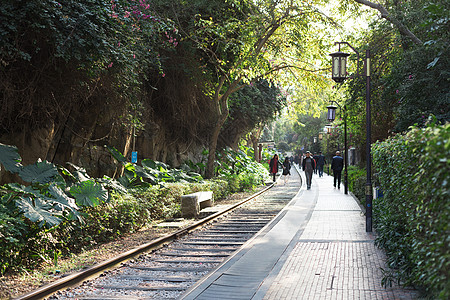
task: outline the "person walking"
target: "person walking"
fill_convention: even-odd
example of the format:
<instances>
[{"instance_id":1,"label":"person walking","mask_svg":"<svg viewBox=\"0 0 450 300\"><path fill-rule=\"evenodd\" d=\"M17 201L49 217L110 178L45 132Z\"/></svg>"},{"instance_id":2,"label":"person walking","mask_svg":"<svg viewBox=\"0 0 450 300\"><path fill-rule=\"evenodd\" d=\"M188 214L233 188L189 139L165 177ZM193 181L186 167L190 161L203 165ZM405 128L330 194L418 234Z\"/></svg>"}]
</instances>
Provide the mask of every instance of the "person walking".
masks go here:
<instances>
[{"instance_id":1,"label":"person walking","mask_svg":"<svg viewBox=\"0 0 450 300\"><path fill-rule=\"evenodd\" d=\"M318 170L319 177L323 177L323 170L325 163L326 165L326 160L324 154L323 156L322 152L319 152L319 154L316 161Z\"/></svg>"},{"instance_id":2,"label":"person walking","mask_svg":"<svg viewBox=\"0 0 450 300\"><path fill-rule=\"evenodd\" d=\"M336 155L333 157L331 165L331 169L333 170L334 182L334 188L336 188L336 183L339 190L340 189L341 179L341 171L342 173L344 163L343 159L340 155L340 151L336 151Z\"/></svg>"},{"instance_id":3,"label":"person walking","mask_svg":"<svg viewBox=\"0 0 450 300\"><path fill-rule=\"evenodd\" d=\"M288 176L292 174L290 173L291 165L290 158L286 157L282 165L283 166L283 170L282 174L284 177L284 184L286 184L288 180Z\"/></svg>"},{"instance_id":4,"label":"person walking","mask_svg":"<svg viewBox=\"0 0 450 300\"><path fill-rule=\"evenodd\" d=\"M278 172L278 168L279 164L281 167L281 164L278 159L278 155L276 153L270 161L269 164L269 171L273 176L273 182L275 182L276 175Z\"/></svg>"},{"instance_id":5,"label":"person walking","mask_svg":"<svg viewBox=\"0 0 450 300\"><path fill-rule=\"evenodd\" d=\"M315 167L316 169L316 164L315 160L311 157L311 153L308 151L306 152L306 156L303 160L302 165L302 169L305 173L307 186L308 191L311 187L312 177Z\"/></svg>"},{"instance_id":6,"label":"person walking","mask_svg":"<svg viewBox=\"0 0 450 300\"><path fill-rule=\"evenodd\" d=\"M316 163L316 168L314 170L314 174L317 174L318 172L317 164L318 160L318 156L317 153L314 153L314 155L312 157Z\"/></svg>"}]
</instances>

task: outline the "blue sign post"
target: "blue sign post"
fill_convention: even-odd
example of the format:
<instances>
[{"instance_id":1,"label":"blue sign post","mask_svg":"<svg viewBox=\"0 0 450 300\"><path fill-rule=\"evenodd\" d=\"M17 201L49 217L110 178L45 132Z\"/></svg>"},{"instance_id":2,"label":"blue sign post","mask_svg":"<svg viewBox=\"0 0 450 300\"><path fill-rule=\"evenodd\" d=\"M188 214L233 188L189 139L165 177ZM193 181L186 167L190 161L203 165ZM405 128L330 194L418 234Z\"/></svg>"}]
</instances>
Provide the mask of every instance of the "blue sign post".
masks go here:
<instances>
[{"instance_id":1,"label":"blue sign post","mask_svg":"<svg viewBox=\"0 0 450 300\"><path fill-rule=\"evenodd\" d=\"M131 160L132 163L137 163L137 151L132 151Z\"/></svg>"}]
</instances>

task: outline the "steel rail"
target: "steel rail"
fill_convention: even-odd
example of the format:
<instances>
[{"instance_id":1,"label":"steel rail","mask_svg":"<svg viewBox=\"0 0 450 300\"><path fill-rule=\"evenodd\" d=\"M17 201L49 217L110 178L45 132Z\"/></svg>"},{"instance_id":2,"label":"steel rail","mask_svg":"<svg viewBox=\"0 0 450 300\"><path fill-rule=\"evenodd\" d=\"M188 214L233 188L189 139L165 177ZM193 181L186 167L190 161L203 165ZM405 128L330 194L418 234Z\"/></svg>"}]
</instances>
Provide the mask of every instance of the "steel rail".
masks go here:
<instances>
[{"instance_id":1,"label":"steel rail","mask_svg":"<svg viewBox=\"0 0 450 300\"><path fill-rule=\"evenodd\" d=\"M173 241L187 234L201 226L229 212L262 194L274 186L273 182L272 184L262 190L227 208L202 219L186 227L175 232L159 238L128 251L110 259L97 264L87 269L64 277L41 287L33 291L13 299L20 300L28 300L41 299L49 296L56 292L77 284L91 277L98 275L104 271L130 259L135 257L141 253L150 251L159 248L163 245Z\"/></svg>"}]
</instances>

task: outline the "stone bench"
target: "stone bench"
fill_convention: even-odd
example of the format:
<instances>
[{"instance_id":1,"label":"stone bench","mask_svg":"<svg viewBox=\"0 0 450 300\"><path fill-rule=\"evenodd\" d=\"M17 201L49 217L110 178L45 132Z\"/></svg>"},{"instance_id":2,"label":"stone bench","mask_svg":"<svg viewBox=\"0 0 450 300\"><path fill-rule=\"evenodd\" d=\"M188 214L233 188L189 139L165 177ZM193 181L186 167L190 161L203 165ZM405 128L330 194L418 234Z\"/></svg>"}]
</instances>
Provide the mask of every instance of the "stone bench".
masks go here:
<instances>
[{"instance_id":1,"label":"stone bench","mask_svg":"<svg viewBox=\"0 0 450 300\"><path fill-rule=\"evenodd\" d=\"M198 218L201 209L207 207L211 207L213 204L213 191L203 191L181 196L181 209L182 217L187 218Z\"/></svg>"}]
</instances>

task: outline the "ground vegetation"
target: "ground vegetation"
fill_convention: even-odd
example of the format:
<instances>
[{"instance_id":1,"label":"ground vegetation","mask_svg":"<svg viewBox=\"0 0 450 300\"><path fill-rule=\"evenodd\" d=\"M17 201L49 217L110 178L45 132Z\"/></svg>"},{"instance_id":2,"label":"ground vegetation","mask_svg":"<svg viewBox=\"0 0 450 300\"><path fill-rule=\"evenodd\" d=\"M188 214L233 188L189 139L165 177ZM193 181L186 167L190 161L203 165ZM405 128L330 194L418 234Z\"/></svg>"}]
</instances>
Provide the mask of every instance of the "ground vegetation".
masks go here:
<instances>
[{"instance_id":1,"label":"ground vegetation","mask_svg":"<svg viewBox=\"0 0 450 300\"><path fill-rule=\"evenodd\" d=\"M193 169L202 165L184 165L182 169L172 169L162 162L144 159L140 165L130 163L117 149L109 148L110 152L125 169L124 174L116 180L109 177L93 178L82 168L69 163L70 169L47 162L38 161L34 164L23 165L17 148L0 144L0 164L10 172L18 174L22 183L11 183L0 186L0 241L1 245L0 274L4 274L38 267L43 262L53 261L56 266L60 257L66 257L89 249L93 246L114 240L121 236L135 232L157 220L169 218L180 217L180 195L207 190L212 191L218 200L234 193L251 190L264 183L268 176L267 170L246 153L247 149L236 151L228 150L221 153L216 170L219 177L206 181Z\"/></svg>"}]
</instances>

